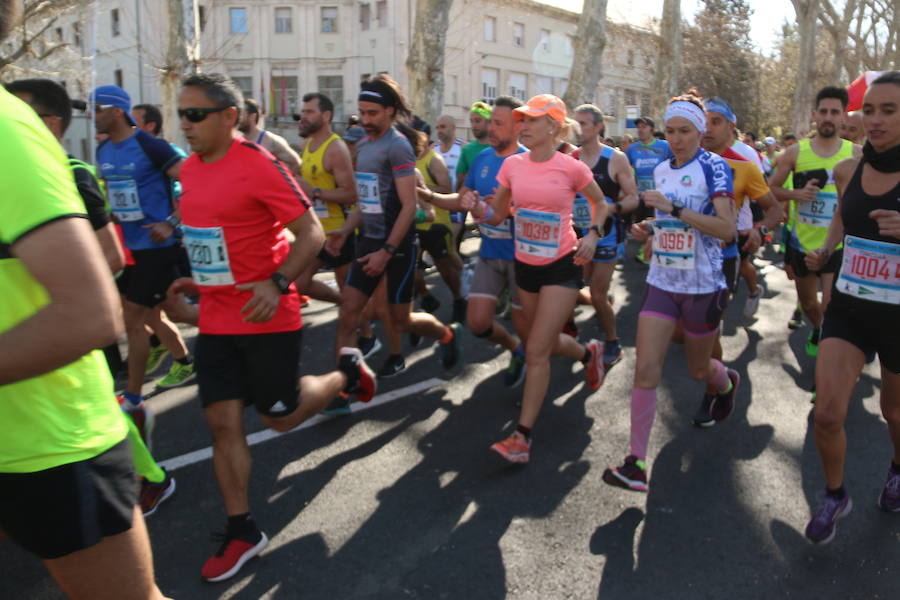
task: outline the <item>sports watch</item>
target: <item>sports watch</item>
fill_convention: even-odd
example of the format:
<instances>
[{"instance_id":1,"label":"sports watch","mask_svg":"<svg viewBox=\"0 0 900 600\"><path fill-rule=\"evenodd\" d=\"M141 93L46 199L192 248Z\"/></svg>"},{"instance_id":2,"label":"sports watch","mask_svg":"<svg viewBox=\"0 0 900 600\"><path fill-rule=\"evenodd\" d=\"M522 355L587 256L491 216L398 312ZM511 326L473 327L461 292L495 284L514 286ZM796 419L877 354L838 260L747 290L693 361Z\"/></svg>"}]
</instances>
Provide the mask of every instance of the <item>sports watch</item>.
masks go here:
<instances>
[{"instance_id":1,"label":"sports watch","mask_svg":"<svg viewBox=\"0 0 900 600\"><path fill-rule=\"evenodd\" d=\"M290 293L290 287L291 281L285 276L277 271L271 275L270 278L276 285L282 295Z\"/></svg>"},{"instance_id":2,"label":"sports watch","mask_svg":"<svg viewBox=\"0 0 900 600\"><path fill-rule=\"evenodd\" d=\"M684 202L679 200L673 200L672 203L672 208L670 211L670 215L676 218L680 218L682 211L685 207Z\"/></svg>"}]
</instances>

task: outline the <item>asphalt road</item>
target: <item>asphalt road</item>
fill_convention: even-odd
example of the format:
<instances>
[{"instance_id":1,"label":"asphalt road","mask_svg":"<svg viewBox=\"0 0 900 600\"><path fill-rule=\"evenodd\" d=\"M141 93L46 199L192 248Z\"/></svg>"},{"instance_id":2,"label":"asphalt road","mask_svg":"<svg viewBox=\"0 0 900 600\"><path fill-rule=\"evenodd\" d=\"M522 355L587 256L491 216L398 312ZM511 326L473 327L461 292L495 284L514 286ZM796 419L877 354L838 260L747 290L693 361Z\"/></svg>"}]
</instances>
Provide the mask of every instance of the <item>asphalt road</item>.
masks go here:
<instances>
[{"instance_id":1,"label":"asphalt road","mask_svg":"<svg viewBox=\"0 0 900 600\"><path fill-rule=\"evenodd\" d=\"M626 359L611 370L601 391L590 393L580 366L553 358L550 392L535 430L531 464L512 468L487 451L490 444L506 436L515 423L518 392L502 385L507 355L466 333L464 341L465 364L444 372L435 345L410 350L407 372L384 382L379 393L398 390L399 398L348 417L333 418L253 446L251 502L256 519L272 540L267 550L230 581L210 585L200 580L199 567L216 546L208 534L224 528L224 514L209 459L175 469L178 492L148 520L159 584L165 594L175 599L382 599L733 598L900 598L900 515L884 514L875 505L892 451L878 407L879 369L869 365L857 386L848 417L847 487L857 505L829 546L811 547L802 533L823 482L810 426L810 393L814 363L803 351L807 328L792 332L785 326L794 305L792 286L778 267L764 268L779 257L769 250L759 262L769 289L755 320L745 324L740 312L747 292L742 288L728 310L723 340L726 361L743 375L735 414L707 431L690 426L703 387L688 378L682 348L671 347L659 392L659 410L650 445L651 490L647 495L610 488L600 481L603 468L620 462L628 448L629 404L637 316L646 270L631 260L614 275L614 296ZM158 413L154 452L162 461L210 446L194 385L156 395L149 401ZM53 599L62 597L40 564L8 541L0 543L0 599ZM330 368L336 309L314 301L304 313L304 371L317 374ZM598 334L592 311L581 307L577 313L583 341ZM415 394L405 391L432 378L444 381ZM249 433L263 428L250 410L245 421ZM449 319L451 305L445 292L438 316ZM384 350L372 361L377 367L387 354Z\"/></svg>"}]
</instances>

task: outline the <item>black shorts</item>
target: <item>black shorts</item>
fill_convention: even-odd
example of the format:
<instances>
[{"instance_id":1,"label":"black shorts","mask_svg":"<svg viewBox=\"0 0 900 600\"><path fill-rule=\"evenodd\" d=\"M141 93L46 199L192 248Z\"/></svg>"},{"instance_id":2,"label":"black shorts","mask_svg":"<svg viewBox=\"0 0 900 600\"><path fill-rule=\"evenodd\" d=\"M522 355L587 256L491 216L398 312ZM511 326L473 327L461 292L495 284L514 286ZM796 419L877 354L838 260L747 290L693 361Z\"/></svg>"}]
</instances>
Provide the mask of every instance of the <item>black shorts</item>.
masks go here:
<instances>
[{"instance_id":1,"label":"black shorts","mask_svg":"<svg viewBox=\"0 0 900 600\"><path fill-rule=\"evenodd\" d=\"M785 263L791 266L795 277L802 278L812 274L818 275L835 273L839 270L842 260L842 251L835 251L820 271L813 272L808 269L805 263L806 254L794 248L789 244L786 249L785 258Z\"/></svg>"},{"instance_id":2,"label":"black shorts","mask_svg":"<svg viewBox=\"0 0 900 600\"><path fill-rule=\"evenodd\" d=\"M350 263L354 260L356 239L356 235L354 231L348 236L340 250L339 254L335 256L329 253L323 248L317 255L318 259L327 267L332 269L336 269Z\"/></svg>"},{"instance_id":3,"label":"black shorts","mask_svg":"<svg viewBox=\"0 0 900 600\"><path fill-rule=\"evenodd\" d=\"M895 310L884 310L873 308L871 302L858 302L834 290L824 316L820 339L837 338L847 341L857 347L867 356L877 353L882 366L892 373L900 375L900 321Z\"/></svg>"},{"instance_id":4,"label":"black shorts","mask_svg":"<svg viewBox=\"0 0 900 600\"><path fill-rule=\"evenodd\" d=\"M127 266L117 282L120 291L128 301L150 308L155 307L165 299L168 288L175 279L192 275L187 254L182 246L178 245L164 248L132 251L135 264Z\"/></svg>"},{"instance_id":5,"label":"black shorts","mask_svg":"<svg viewBox=\"0 0 900 600\"><path fill-rule=\"evenodd\" d=\"M294 331L243 335L228 335L198 334L195 350L195 366L200 397L204 407L216 402L239 399L244 401L245 406L253 405L259 413L272 417L281 417L292 413L298 407L301 350L302 346L302 328Z\"/></svg>"},{"instance_id":6,"label":"black shorts","mask_svg":"<svg viewBox=\"0 0 900 600\"><path fill-rule=\"evenodd\" d=\"M432 258L436 260L444 258L449 255L455 246L452 233L444 224L434 224L427 230L416 230L420 248L430 254Z\"/></svg>"},{"instance_id":7,"label":"black shorts","mask_svg":"<svg viewBox=\"0 0 900 600\"><path fill-rule=\"evenodd\" d=\"M133 512L137 499L137 479L133 464L130 444L127 438L93 458L31 473L0 473L0 527L10 538L30 552L44 559L55 559L96 545L104 538L128 531L132 527Z\"/></svg>"},{"instance_id":8,"label":"black shorts","mask_svg":"<svg viewBox=\"0 0 900 600\"><path fill-rule=\"evenodd\" d=\"M363 270L363 265L354 259L347 280L347 285L355 288L370 298L384 276L387 280L388 303L393 304L406 304L412 301L414 275L417 254L416 248L411 241L403 241L394 256L389 259L383 273L378 276L369 276ZM361 257L382 248L386 242L360 236L357 240L356 257Z\"/></svg>"},{"instance_id":9,"label":"black shorts","mask_svg":"<svg viewBox=\"0 0 900 600\"><path fill-rule=\"evenodd\" d=\"M574 265L574 252L564 256L549 264L539 266L531 265L515 260L515 274L517 286L523 291L533 293L539 293L541 287L551 285L557 285L578 290L583 287L583 271L581 266Z\"/></svg>"}]
</instances>

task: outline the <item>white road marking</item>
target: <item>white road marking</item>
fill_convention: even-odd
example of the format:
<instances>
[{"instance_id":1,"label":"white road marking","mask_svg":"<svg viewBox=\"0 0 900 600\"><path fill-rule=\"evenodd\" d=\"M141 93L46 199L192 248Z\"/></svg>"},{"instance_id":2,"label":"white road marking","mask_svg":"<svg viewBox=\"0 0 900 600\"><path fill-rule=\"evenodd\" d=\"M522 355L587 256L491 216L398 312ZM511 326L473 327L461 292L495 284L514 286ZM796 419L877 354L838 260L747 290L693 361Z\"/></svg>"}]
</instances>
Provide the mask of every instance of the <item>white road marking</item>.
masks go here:
<instances>
[{"instance_id":1,"label":"white road marking","mask_svg":"<svg viewBox=\"0 0 900 600\"><path fill-rule=\"evenodd\" d=\"M350 406L352 415L411 395L427 391L447 382L439 378L431 378L426 380L387 392L376 396L368 403L355 402ZM256 432L247 436L247 443L251 446L310 427L331 419L336 416L319 414L290 431L282 433L267 429ZM207 447L194 451L161 462L158 464L169 472L212 458L212 447Z\"/></svg>"}]
</instances>

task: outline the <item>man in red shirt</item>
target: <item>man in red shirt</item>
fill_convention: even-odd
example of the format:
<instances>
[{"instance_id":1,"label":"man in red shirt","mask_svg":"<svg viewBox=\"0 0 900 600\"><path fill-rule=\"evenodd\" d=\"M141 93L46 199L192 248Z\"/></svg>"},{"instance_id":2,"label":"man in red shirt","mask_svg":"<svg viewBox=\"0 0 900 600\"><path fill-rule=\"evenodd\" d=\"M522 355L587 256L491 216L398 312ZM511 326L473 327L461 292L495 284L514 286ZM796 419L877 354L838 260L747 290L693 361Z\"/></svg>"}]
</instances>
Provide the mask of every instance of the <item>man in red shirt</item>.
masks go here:
<instances>
[{"instance_id":1,"label":"man in red shirt","mask_svg":"<svg viewBox=\"0 0 900 600\"><path fill-rule=\"evenodd\" d=\"M217 553L205 562L201 575L210 582L228 579L269 542L250 517L248 491L251 459L241 419L244 406L254 404L265 426L286 432L321 411L339 393L355 393L360 401L369 401L375 393L375 380L357 348L341 348L339 369L323 375L300 377L301 321L299 297L293 282L317 256L325 237L322 227L292 174L264 148L246 140L234 131L243 101L240 91L229 78L216 74L188 76L179 97L180 123L193 152L182 167L181 215L185 242L193 272L193 282L175 282L175 292L192 288L200 294L196 364L199 391L213 439L213 464L228 516L225 538ZM297 239L291 245L285 235L286 227Z\"/></svg>"}]
</instances>

